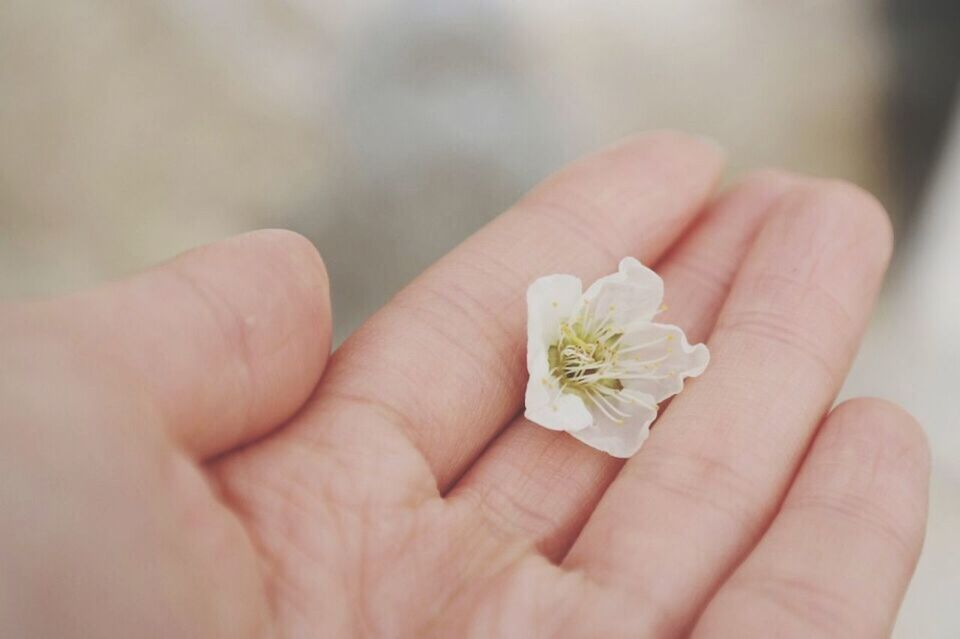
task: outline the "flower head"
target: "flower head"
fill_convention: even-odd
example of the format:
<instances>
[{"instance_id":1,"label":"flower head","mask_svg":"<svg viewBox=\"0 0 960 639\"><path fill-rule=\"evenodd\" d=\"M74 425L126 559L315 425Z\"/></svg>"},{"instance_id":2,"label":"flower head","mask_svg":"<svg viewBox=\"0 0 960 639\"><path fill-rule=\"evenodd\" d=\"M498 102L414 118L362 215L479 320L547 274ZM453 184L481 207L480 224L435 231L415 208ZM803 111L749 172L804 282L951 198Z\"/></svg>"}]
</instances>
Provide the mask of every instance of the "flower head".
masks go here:
<instances>
[{"instance_id":1,"label":"flower head","mask_svg":"<svg viewBox=\"0 0 960 639\"><path fill-rule=\"evenodd\" d=\"M622 259L618 272L597 280L583 293L581 281L574 276L558 274L539 278L528 288L528 339L527 362L530 378L526 389L526 418L552 430L565 430L588 445L618 457L630 457L641 447L657 414L658 403L682 390L684 378L702 374L710 358L705 345L691 346L680 328L651 321L661 309L664 284L658 275L633 258Z\"/></svg>"}]
</instances>

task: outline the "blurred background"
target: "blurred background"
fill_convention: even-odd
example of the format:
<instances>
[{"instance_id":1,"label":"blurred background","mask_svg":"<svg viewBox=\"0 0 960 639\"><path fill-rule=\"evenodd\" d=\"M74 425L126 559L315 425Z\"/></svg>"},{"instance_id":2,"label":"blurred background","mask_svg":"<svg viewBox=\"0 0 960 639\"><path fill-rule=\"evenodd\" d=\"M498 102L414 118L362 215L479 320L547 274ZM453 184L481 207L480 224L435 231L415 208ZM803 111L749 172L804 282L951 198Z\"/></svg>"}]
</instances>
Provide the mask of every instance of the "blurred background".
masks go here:
<instances>
[{"instance_id":1,"label":"blurred background","mask_svg":"<svg viewBox=\"0 0 960 639\"><path fill-rule=\"evenodd\" d=\"M507 206L545 175L577 156L638 130L671 126L715 137L729 150L734 170L771 165L851 180L875 192L892 212L899 238L893 272L845 394L883 395L902 403L926 424L935 456L928 543L897 627L897 637L960 637L960 434L955 385L960 376L960 115L954 114L960 63L960 3L943 0L870 0L782 2L747 0L610 2L321 0L76 0L70 1L0 0L0 298L53 294L129 273L194 245L265 225L291 228L310 236L325 256L332 278L338 342L420 270Z\"/></svg>"}]
</instances>

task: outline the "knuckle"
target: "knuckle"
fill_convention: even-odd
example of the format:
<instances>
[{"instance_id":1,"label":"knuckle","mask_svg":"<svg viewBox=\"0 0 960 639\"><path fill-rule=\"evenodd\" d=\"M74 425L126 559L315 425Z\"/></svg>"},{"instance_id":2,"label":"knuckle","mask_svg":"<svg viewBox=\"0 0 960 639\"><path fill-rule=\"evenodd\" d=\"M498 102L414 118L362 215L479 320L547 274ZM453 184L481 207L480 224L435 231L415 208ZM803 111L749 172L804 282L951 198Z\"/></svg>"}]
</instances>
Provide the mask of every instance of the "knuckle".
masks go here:
<instances>
[{"instance_id":1,"label":"knuckle","mask_svg":"<svg viewBox=\"0 0 960 639\"><path fill-rule=\"evenodd\" d=\"M790 353L798 355L824 373L829 380L838 380L843 374L843 361L831 356L835 351L833 344L828 344L824 338L826 334L818 330L819 327L783 310L742 309L728 312L717 327L718 331L729 334L740 334L750 340L766 342L771 345L779 348L783 347ZM822 312L821 317L832 318L845 315L834 308L834 312ZM836 323L835 326L844 326Z\"/></svg>"},{"instance_id":2,"label":"knuckle","mask_svg":"<svg viewBox=\"0 0 960 639\"><path fill-rule=\"evenodd\" d=\"M528 543L538 542L548 532L559 528L561 524L557 517L539 504L527 499L513 491L505 489L498 484L469 488L462 493L469 500L488 531L496 538L503 540L516 540Z\"/></svg>"},{"instance_id":3,"label":"knuckle","mask_svg":"<svg viewBox=\"0 0 960 639\"><path fill-rule=\"evenodd\" d=\"M692 451L674 451L659 447L641 463L628 463L620 473L639 484L644 484L699 507L706 505L721 512L737 522L749 522L757 519L754 482L720 452Z\"/></svg>"},{"instance_id":4,"label":"knuckle","mask_svg":"<svg viewBox=\"0 0 960 639\"><path fill-rule=\"evenodd\" d=\"M755 603L765 602L788 619L793 619L800 628L807 627L811 636L860 636L859 629L854 627L862 604L841 591L827 587L825 583L803 575L789 574L779 571L769 571L759 574L755 573L736 576L730 584Z\"/></svg>"},{"instance_id":5,"label":"knuckle","mask_svg":"<svg viewBox=\"0 0 960 639\"><path fill-rule=\"evenodd\" d=\"M621 253L614 248L622 245L624 230L618 228L617 215L611 215L611 209L598 203L593 193L575 185L564 182L536 189L517 205L534 217L542 217L545 222L543 229L544 239L552 244L576 246L599 259L609 263L616 263ZM604 220L604 224L597 224L598 220Z\"/></svg>"},{"instance_id":6,"label":"knuckle","mask_svg":"<svg viewBox=\"0 0 960 639\"><path fill-rule=\"evenodd\" d=\"M686 281L681 283L691 290L702 291L709 293L720 299L726 294L735 275L736 265L719 264L711 261L701 255L683 254L674 256L670 264L670 274L675 280L678 274L683 276Z\"/></svg>"},{"instance_id":7,"label":"knuckle","mask_svg":"<svg viewBox=\"0 0 960 639\"><path fill-rule=\"evenodd\" d=\"M919 538L913 525L914 517L903 517L903 509L882 503L880 497L842 488L823 488L791 499L783 507L784 512L805 512L826 515L833 522L845 522L857 530L859 539L872 538L885 541L888 547L899 557L906 559L914 556L919 550Z\"/></svg>"},{"instance_id":8,"label":"knuckle","mask_svg":"<svg viewBox=\"0 0 960 639\"><path fill-rule=\"evenodd\" d=\"M402 291L392 302L393 307L403 313L406 318L421 330L421 348L440 357L444 350L458 353L465 366L452 374L464 376L464 384L469 379L499 393L506 384L522 383L523 367L510 366L506 370L510 375L495 374L490 372L501 368L503 362L522 363L524 343L517 339L516 327L502 317L471 287L452 279L445 278L440 281L423 280L418 287ZM476 271L477 279L491 277L481 271ZM475 335L479 339L463 340L463 334ZM477 268L466 264L463 268Z\"/></svg>"}]
</instances>

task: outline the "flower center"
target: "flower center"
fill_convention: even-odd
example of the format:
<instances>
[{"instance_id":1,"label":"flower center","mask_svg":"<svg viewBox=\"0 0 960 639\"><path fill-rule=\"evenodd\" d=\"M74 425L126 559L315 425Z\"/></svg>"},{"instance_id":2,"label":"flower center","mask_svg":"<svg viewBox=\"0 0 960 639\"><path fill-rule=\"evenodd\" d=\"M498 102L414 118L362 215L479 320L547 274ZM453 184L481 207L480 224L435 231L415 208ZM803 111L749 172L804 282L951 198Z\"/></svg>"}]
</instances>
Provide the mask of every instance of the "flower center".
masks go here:
<instances>
[{"instance_id":1,"label":"flower center","mask_svg":"<svg viewBox=\"0 0 960 639\"><path fill-rule=\"evenodd\" d=\"M624 348L623 341L631 330L613 326L610 318L600 321L593 320L588 312L582 315L560 325L560 338L548 348L548 359L552 375L560 382L561 390L575 394L595 405L606 417L618 424L631 415L631 409L639 406L656 409L647 396L625 387L624 380L658 377L655 371L666 357L647 360L635 351L664 342L668 337L649 344Z\"/></svg>"},{"instance_id":2,"label":"flower center","mask_svg":"<svg viewBox=\"0 0 960 639\"><path fill-rule=\"evenodd\" d=\"M588 330L582 321L571 323L562 323L560 329L561 335L558 341L550 347L548 355L551 368L555 375L574 392L587 390L591 387L598 384L611 389L619 390L623 388L622 383L613 375L619 343L623 334L615 332L607 326L593 332Z\"/></svg>"}]
</instances>

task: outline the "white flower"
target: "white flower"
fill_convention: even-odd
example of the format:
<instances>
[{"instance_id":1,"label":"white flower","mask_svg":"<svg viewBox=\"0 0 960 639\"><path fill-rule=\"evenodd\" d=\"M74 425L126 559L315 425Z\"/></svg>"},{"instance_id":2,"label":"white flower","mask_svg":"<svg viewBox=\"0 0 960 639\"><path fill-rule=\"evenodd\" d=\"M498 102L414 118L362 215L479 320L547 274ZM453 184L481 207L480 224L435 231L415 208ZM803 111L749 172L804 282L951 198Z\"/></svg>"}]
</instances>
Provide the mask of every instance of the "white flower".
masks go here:
<instances>
[{"instance_id":1,"label":"white flower","mask_svg":"<svg viewBox=\"0 0 960 639\"><path fill-rule=\"evenodd\" d=\"M583 442L616 457L630 457L641 447L657 414L659 402L682 391L684 378L700 375L709 363L709 352L703 344L691 346L680 328L651 321L662 306L663 282L658 275L630 256L621 261L618 272L597 280L583 293L581 281L572 275L557 274L539 278L528 288L528 339L527 364L530 375L526 391L526 418L549 429L566 431Z\"/></svg>"}]
</instances>

